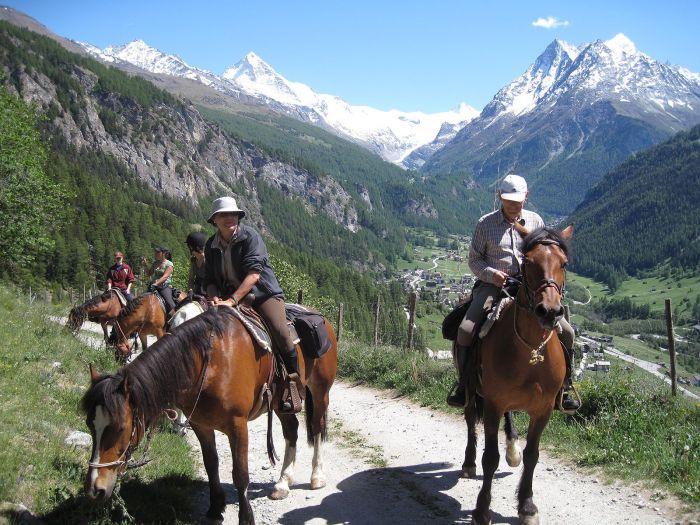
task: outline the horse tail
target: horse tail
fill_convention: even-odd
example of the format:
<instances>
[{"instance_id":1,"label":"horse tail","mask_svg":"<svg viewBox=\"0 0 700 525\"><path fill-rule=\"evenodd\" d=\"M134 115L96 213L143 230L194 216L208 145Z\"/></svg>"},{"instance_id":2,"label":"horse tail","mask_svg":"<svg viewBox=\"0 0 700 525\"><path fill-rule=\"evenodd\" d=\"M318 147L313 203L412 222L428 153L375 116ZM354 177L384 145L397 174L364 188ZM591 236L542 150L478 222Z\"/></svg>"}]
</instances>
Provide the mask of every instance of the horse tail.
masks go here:
<instances>
[{"instance_id":1,"label":"horse tail","mask_svg":"<svg viewBox=\"0 0 700 525\"><path fill-rule=\"evenodd\" d=\"M313 396L311 391L308 386L305 389L305 395L304 405L305 411L305 419L307 439L307 443L311 446L313 445L313 431L312 427L314 407L313 400ZM325 435L321 438L325 440ZM323 431L325 434L325 429Z\"/></svg>"}]
</instances>

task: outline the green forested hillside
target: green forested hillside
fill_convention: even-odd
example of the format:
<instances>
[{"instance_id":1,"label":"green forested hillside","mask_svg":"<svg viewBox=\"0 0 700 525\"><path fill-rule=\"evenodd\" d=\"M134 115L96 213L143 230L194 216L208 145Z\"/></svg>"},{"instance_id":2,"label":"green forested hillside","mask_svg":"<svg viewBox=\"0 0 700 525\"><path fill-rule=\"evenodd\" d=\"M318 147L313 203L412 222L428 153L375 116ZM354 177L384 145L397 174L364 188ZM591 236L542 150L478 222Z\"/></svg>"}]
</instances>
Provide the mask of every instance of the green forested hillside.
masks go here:
<instances>
[{"instance_id":1,"label":"green forested hillside","mask_svg":"<svg viewBox=\"0 0 700 525\"><path fill-rule=\"evenodd\" d=\"M407 171L385 161L361 147L314 126L280 115L253 113L233 113L200 106L200 111L240 140L250 141L273 156L319 176L330 176L339 181L360 205L361 223L376 232L407 225L427 228L443 233L468 233L478 218L491 209L492 195L490 191L470 185L471 177L438 172L430 175ZM415 203L427 203L438 212L436 216L416 212ZM362 196L366 189L372 205L365 205Z\"/></svg>"},{"instance_id":2,"label":"green forested hillside","mask_svg":"<svg viewBox=\"0 0 700 525\"><path fill-rule=\"evenodd\" d=\"M177 268L184 269L188 261L183 240L192 229L212 230L205 222L211 196L202 199L202 206L162 194L145 183L121 161L108 152L88 147L78 148L67 142L54 117L68 111L77 123L86 122L80 96L85 96L84 87L75 82L76 67L93 70L98 80L93 89L106 99L116 97L133 106L181 104L178 100L141 79L131 77L68 52L49 39L0 22L1 63L5 73L0 68L0 106L2 141L0 151L0 212L3 249L0 255L0 277L37 288L50 285L55 291L94 285L100 290L115 249L124 250L127 261L135 267L140 256L151 257L154 245L165 245L172 249ZM284 197L280 191L260 182L264 218L281 244L270 242L271 250L285 265L287 292L296 294L289 283L305 282L305 297L331 315L338 301L346 304L345 328L361 338L370 338L373 305L379 295L385 310L380 331L385 342L398 342L405 331L401 306L405 300L402 290L376 285L372 277L347 268L340 268L331 258L344 264L365 262L368 257L380 262L401 254L404 248L402 228L383 231L381 236L366 228L358 237L327 219L311 215L300 203ZM52 83L56 97L43 114L10 91L22 92L21 76L29 71ZM110 114L104 107L100 115L109 133L120 133L116 119L110 127ZM145 120L138 125L148 127L151 123Z\"/></svg>"},{"instance_id":3,"label":"green forested hillside","mask_svg":"<svg viewBox=\"0 0 700 525\"><path fill-rule=\"evenodd\" d=\"M688 131L679 133L670 140L632 157L606 176L603 181L590 191L585 200L568 219L576 225L576 232L573 238L576 272L604 281L614 289L625 274L634 275L664 262L688 270L700 270L700 224L697 217L698 205L700 201L700 125Z\"/></svg>"}]
</instances>

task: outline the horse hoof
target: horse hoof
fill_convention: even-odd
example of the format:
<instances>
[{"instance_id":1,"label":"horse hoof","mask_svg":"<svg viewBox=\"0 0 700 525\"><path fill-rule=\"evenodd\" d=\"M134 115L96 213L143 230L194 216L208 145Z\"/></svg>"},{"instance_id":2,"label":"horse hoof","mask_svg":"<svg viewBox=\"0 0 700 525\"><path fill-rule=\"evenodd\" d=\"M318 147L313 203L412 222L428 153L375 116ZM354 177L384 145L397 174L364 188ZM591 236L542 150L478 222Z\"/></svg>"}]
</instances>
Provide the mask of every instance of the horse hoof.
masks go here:
<instances>
[{"instance_id":1,"label":"horse hoof","mask_svg":"<svg viewBox=\"0 0 700 525\"><path fill-rule=\"evenodd\" d=\"M285 499L288 496L290 492L289 488L275 486L272 491L270 495L270 499L277 500Z\"/></svg>"},{"instance_id":2,"label":"horse hoof","mask_svg":"<svg viewBox=\"0 0 700 525\"><path fill-rule=\"evenodd\" d=\"M521 525L539 525L540 520L539 519L539 514L537 513L529 515L519 513L519 517Z\"/></svg>"},{"instance_id":3,"label":"horse hoof","mask_svg":"<svg viewBox=\"0 0 700 525\"><path fill-rule=\"evenodd\" d=\"M312 478L311 481L311 489L314 490L322 488L326 486L326 480L322 478Z\"/></svg>"},{"instance_id":4,"label":"horse hoof","mask_svg":"<svg viewBox=\"0 0 700 525\"><path fill-rule=\"evenodd\" d=\"M474 466L472 467L463 467L461 477L464 478L472 479L476 477L476 467Z\"/></svg>"},{"instance_id":5,"label":"horse hoof","mask_svg":"<svg viewBox=\"0 0 700 525\"><path fill-rule=\"evenodd\" d=\"M511 467L517 467L521 464L522 458L522 453L520 448L516 440L508 440L507 445L506 458L507 464Z\"/></svg>"}]
</instances>

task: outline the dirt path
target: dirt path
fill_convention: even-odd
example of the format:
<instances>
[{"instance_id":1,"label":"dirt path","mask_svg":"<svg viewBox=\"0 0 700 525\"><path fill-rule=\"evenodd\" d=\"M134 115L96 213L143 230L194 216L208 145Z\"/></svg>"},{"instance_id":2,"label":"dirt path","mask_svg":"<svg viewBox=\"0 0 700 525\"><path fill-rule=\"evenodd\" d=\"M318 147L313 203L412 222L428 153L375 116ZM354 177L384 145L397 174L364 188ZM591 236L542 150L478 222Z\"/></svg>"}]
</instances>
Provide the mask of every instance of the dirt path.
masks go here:
<instances>
[{"instance_id":1,"label":"dirt path","mask_svg":"<svg viewBox=\"0 0 700 525\"><path fill-rule=\"evenodd\" d=\"M273 501L267 497L279 474L279 467L270 468L265 451L265 417L250 424L250 464L251 484L249 492L257 523L306 524L423 524L471 523L470 510L475 502L482 481L459 478L465 442L465 424L461 418L420 407L407 400L365 387L338 383L331 390L331 419L330 440L324 448L324 463L329 485L315 492L309 489L310 467L312 450L307 447L302 427L297 456L297 482L287 500ZM693 523L693 520L673 518L678 504L668 499L655 503L650 491L618 485L606 485L594 475L585 474L542 453L535 473L534 490L542 524L570 523L580 525ZM521 468L508 468L501 446L501 460L494 484L492 507L494 524L518 523L515 494ZM221 475L227 491L227 506L224 524L237 524L237 496L231 483L230 454L225 436L218 435ZM208 505L208 489L196 496L195 516L203 516ZM275 443L279 453L284 445L279 424L275 420ZM194 449L199 450L196 438L188 431L188 438Z\"/></svg>"},{"instance_id":2,"label":"dirt path","mask_svg":"<svg viewBox=\"0 0 700 525\"><path fill-rule=\"evenodd\" d=\"M265 446L266 418L262 417L250 424L250 497L258 524L314 525L329 524L434 524L471 523L470 513L482 481L459 478L466 437L466 426L462 418L421 407L408 400L374 389L337 382L331 390L329 441L324 446L324 462L328 485L323 489L312 491L309 485L312 451L306 444L304 425L300 425L296 470L297 483L286 500L272 501L267 497L279 476L281 462L274 468L269 465ZM653 491L619 484L605 484L598 476L584 473L541 452L534 479L534 493L542 524L604 525L625 524L700 524L700 517L676 518L680 504L671 498L654 501ZM492 506L494 524L518 524L515 493L521 469L506 466L502 444L501 459L494 483ZM237 492L231 484L231 459L226 436L217 433L221 477L228 495L224 524L237 524ZM194 517L202 519L208 506L208 490L205 486L195 497ZM200 465L200 477L206 481L198 443L192 432L188 430L187 438ZM274 434L277 451L281 456L285 448L279 423L275 418ZM99 347L101 340L83 336L88 344ZM86 330L102 333L97 324L86 323ZM478 476L482 472L478 461Z\"/></svg>"}]
</instances>

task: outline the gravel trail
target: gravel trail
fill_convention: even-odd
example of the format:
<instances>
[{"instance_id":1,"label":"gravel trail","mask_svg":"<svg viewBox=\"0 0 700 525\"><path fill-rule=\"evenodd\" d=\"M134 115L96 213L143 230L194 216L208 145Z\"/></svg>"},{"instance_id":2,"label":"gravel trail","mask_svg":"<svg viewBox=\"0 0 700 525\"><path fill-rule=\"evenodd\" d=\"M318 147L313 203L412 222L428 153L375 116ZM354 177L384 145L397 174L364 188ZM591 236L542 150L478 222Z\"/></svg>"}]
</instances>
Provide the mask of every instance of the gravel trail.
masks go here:
<instances>
[{"instance_id":1,"label":"gravel trail","mask_svg":"<svg viewBox=\"0 0 700 525\"><path fill-rule=\"evenodd\" d=\"M393 397L388 393L340 382L331 389L329 442L324 446L324 462L328 485L312 492L309 486L312 449L307 447L302 424L297 450L296 483L287 499L275 502L267 497L279 475L280 465L270 468L265 451L266 417L250 423L250 496L257 523L305 524L428 524L471 523L470 513L481 485L481 468L478 460L478 479L460 479L467 428L462 418L421 407L404 398ZM566 523L585 525L640 523L654 524L694 523L693 519L676 517L680 505L670 498L654 501L650 490L618 484L606 484L594 474L586 473L541 453L534 480L534 499L539 508L542 525ZM494 480L492 508L494 524L518 524L515 493L522 467L508 468L501 445L501 460ZM217 434L221 476L227 493L226 524L237 524L237 493L231 483L231 460L227 440L223 434ZM195 515L203 516L208 506L208 487L196 496ZM284 445L280 425L275 418L275 445L281 456ZM198 441L189 430L188 439L195 450L199 451ZM207 478L201 467L202 479Z\"/></svg>"}]
</instances>

